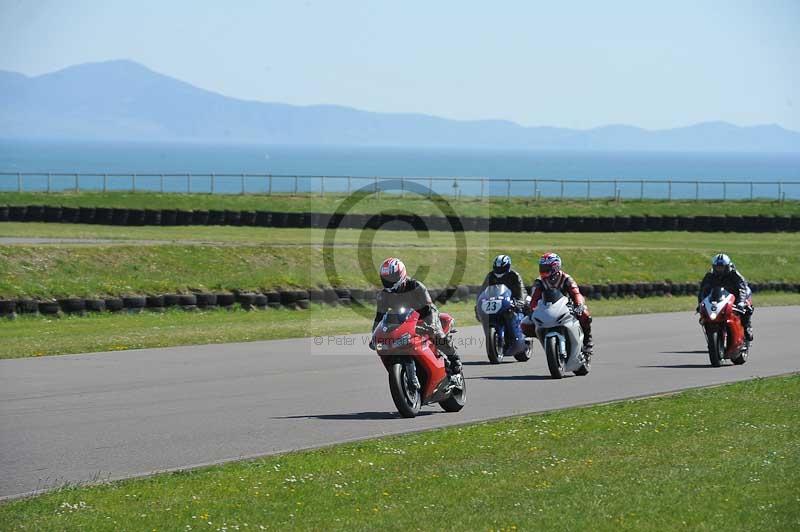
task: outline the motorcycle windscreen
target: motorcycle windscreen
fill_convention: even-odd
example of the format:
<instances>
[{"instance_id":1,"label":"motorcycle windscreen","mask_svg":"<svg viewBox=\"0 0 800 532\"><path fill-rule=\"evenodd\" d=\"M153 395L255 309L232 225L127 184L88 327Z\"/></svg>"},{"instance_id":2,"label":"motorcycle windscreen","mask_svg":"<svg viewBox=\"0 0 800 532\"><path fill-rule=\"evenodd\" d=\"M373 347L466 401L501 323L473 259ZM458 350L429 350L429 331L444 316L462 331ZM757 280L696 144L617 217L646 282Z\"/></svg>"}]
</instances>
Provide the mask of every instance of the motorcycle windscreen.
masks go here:
<instances>
[{"instance_id":1,"label":"motorcycle windscreen","mask_svg":"<svg viewBox=\"0 0 800 532\"><path fill-rule=\"evenodd\" d=\"M511 291L507 286L502 284L493 285L486 287L479 297L483 298L506 297L511 297Z\"/></svg>"},{"instance_id":2,"label":"motorcycle windscreen","mask_svg":"<svg viewBox=\"0 0 800 532\"><path fill-rule=\"evenodd\" d=\"M720 301L725 298L726 298L730 295L728 291L723 287L714 287L710 294L710 301Z\"/></svg>"},{"instance_id":3,"label":"motorcycle windscreen","mask_svg":"<svg viewBox=\"0 0 800 532\"><path fill-rule=\"evenodd\" d=\"M542 296L542 300L546 303L554 303L560 300L561 298L566 297L559 289L549 288L543 292Z\"/></svg>"},{"instance_id":4,"label":"motorcycle windscreen","mask_svg":"<svg viewBox=\"0 0 800 532\"><path fill-rule=\"evenodd\" d=\"M399 308L390 308L384 316L381 324L388 332L395 329L406 322L415 309L412 308L401 307Z\"/></svg>"}]
</instances>

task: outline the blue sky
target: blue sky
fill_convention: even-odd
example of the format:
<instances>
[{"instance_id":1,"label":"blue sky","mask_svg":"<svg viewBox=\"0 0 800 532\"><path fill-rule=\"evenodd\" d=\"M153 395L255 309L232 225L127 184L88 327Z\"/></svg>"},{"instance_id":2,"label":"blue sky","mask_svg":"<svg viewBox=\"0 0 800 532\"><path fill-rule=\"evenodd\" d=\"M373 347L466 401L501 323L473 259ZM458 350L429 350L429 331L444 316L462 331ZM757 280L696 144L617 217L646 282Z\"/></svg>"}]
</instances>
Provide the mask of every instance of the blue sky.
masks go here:
<instances>
[{"instance_id":1,"label":"blue sky","mask_svg":"<svg viewBox=\"0 0 800 532\"><path fill-rule=\"evenodd\" d=\"M0 69L38 75L78 63L128 58L163 73L232 97L303 105L327 103L385 112L417 112L459 119L505 118L522 124L585 128L622 123L657 129L680 126L720 119L740 125L774 123L800 131L800 1L673 1L660 3L625 1L586 2L327 1L193 2L0 0Z\"/></svg>"}]
</instances>

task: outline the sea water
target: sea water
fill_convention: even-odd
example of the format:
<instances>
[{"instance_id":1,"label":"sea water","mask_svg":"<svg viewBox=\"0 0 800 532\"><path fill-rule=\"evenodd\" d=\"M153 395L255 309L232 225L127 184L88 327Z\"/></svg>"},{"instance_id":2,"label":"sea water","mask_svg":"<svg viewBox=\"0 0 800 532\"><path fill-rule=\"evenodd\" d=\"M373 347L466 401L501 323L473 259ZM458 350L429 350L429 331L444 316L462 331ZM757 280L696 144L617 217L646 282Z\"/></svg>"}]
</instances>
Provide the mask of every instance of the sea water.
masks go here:
<instances>
[{"instance_id":1,"label":"sea water","mask_svg":"<svg viewBox=\"0 0 800 532\"><path fill-rule=\"evenodd\" d=\"M604 197L610 196L664 198L741 198L758 197L800 199L800 154L787 153L534 151L415 147L284 146L280 145L179 143L44 141L0 140L0 173L0 190L16 190L21 181L23 190L62 190L75 188L75 176L46 176L50 173L98 174L78 177L81 189L106 187L111 190L131 189L135 173L137 190L153 190L227 193L338 192L373 186L376 178L414 178L419 187L431 187L441 195L543 196ZM16 173L36 173L19 179Z\"/></svg>"}]
</instances>

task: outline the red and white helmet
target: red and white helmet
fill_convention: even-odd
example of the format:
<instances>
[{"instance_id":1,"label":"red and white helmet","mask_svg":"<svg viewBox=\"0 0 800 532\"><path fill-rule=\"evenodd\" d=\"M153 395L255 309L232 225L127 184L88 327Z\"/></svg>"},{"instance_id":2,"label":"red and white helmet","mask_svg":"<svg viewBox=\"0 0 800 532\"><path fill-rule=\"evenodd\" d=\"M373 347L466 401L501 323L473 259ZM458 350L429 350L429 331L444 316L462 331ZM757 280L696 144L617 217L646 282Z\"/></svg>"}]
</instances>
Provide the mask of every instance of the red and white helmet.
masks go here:
<instances>
[{"instance_id":1,"label":"red and white helmet","mask_svg":"<svg viewBox=\"0 0 800 532\"><path fill-rule=\"evenodd\" d=\"M404 264L399 258L390 257L383 262L380 269L381 282L386 290L394 291L401 287L405 282L407 278L407 272Z\"/></svg>"},{"instance_id":2,"label":"red and white helmet","mask_svg":"<svg viewBox=\"0 0 800 532\"><path fill-rule=\"evenodd\" d=\"M539 268L540 278L544 281L546 281L550 284L554 284L559 280L561 271L561 258L556 253L548 252L541 256L539 262Z\"/></svg>"}]
</instances>

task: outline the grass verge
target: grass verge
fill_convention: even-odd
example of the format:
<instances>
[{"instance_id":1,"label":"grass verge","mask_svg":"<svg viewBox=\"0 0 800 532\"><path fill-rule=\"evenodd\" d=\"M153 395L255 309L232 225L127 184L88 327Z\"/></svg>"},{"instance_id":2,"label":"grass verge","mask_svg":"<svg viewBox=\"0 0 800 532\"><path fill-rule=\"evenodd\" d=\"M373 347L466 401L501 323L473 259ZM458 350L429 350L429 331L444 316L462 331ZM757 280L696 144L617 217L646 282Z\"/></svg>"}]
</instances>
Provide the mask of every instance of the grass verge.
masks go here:
<instances>
[{"instance_id":1,"label":"grass verge","mask_svg":"<svg viewBox=\"0 0 800 532\"><path fill-rule=\"evenodd\" d=\"M323 286L368 287L378 279L377 268L386 256L402 256L411 273L433 288L449 285L454 268L463 272L459 283L479 284L489 269L494 256L501 253L511 254L515 266L529 284L533 280L541 253L556 250L564 259L564 268L582 283L634 282L647 281L699 282L713 254L728 249L742 272L751 281L795 282L800 279L800 240L793 234L724 234L667 232L644 233L518 233L464 233L462 243L451 233L418 234L406 231L337 230L331 257L337 272L329 275L324 266L324 230L190 227L184 228L104 228L105 233L119 238L158 239L152 246L136 242L96 245L65 244L0 246L0 297L79 297L200 290L266 289ZM99 229L94 226L49 226L45 224L7 224L0 224L0 236L32 237L37 236L84 237ZM467 251L463 258L457 254L459 244ZM772 267L764 268L764 256L769 256ZM164 242L173 237L181 242Z\"/></svg>"},{"instance_id":2,"label":"grass verge","mask_svg":"<svg viewBox=\"0 0 800 532\"><path fill-rule=\"evenodd\" d=\"M162 313L122 314L100 314L83 317L69 316L54 319L38 316L23 316L0 325L0 359L159 347L236 342L368 332L372 322L348 309L314 306L305 312L284 309L254 312L220 310L189 313L179 310ZM603 316L692 310L696 300L692 297L639 298L590 301L589 305L594 316ZM761 293L756 296L756 306L800 305L800 294L774 293ZM443 306L442 310L454 315L461 326L475 325L472 303L454 303Z\"/></svg>"},{"instance_id":3,"label":"grass verge","mask_svg":"<svg viewBox=\"0 0 800 532\"><path fill-rule=\"evenodd\" d=\"M673 216L718 215L756 215L787 216L800 214L800 201L738 200L667 201L663 200L626 200L618 202L612 200L552 199L535 200L518 198L514 199L495 198L485 201L473 198L452 199L445 198L461 216L587 216L669 215ZM310 212L333 213L346 196L331 194L321 197L317 195L229 195L128 192L32 193L0 192L0 204L19 205L48 205L150 209L216 210L258 210L286 212ZM398 209L424 215L442 215L429 199L415 196L401 198L396 195L384 195L379 198L372 196L356 205L351 212L369 214Z\"/></svg>"},{"instance_id":4,"label":"grass verge","mask_svg":"<svg viewBox=\"0 0 800 532\"><path fill-rule=\"evenodd\" d=\"M173 530L354 529L625 530L796 530L800 523L800 443L796 429L800 421L800 376L795 375L683 392L675 395L554 412L380 439L87 488L72 488L0 506L0 523L5 530Z\"/></svg>"}]
</instances>

